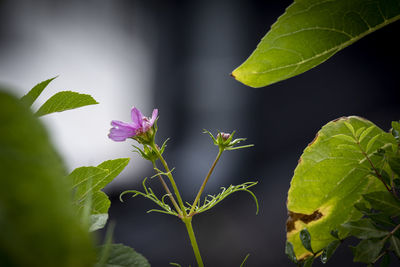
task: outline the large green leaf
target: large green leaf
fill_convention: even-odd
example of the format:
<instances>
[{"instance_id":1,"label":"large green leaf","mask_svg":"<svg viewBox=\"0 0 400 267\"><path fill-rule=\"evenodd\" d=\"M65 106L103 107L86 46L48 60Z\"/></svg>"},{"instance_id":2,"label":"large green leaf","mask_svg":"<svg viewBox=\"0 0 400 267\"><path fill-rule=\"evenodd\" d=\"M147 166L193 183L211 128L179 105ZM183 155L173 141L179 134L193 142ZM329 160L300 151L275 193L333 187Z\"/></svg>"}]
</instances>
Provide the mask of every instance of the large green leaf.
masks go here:
<instances>
[{"instance_id":1,"label":"large green leaf","mask_svg":"<svg viewBox=\"0 0 400 267\"><path fill-rule=\"evenodd\" d=\"M90 266L94 260L94 254L92 241L87 231L76 217L71 204L69 186L63 178L65 174L65 170L60 158L49 141L47 133L42 125L25 104L13 97L0 91L0 230L0 266L69 267Z\"/></svg>"},{"instance_id":2,"label":"large green leaf","mask_svg":"<svg viewBox=\"0 0 400 267\"><path fill-rule=\"evenodd\" d=\"M91 95L76 93L78 92L67 91L63 91L55 94L42 105L36 113L37 116L41 116L52 113L56 112L60 112L81 107L88 105L98 104L99 103L90 96Z\"/></svg>"},{"instance_id":3,"label":"large green leaf","mask_svg":"<svg viewBox=\"0 0 400 267\"><path fill-rule=\"evenodd\" d=\"M109 248L109 253L108 258L103 266L106 267L150 267L149 263L145 257L131 248L120 244L111 244ZM100 247L100 251L105 248L107 245ZM99 265L95 265L96 267L100 267Z\"/></svg>"},{"instance_id":4,"label":"large green leaf","mask_svg":"<svg viewBox=\"0 0 400 267\"><path fill-rule=\"evenodd\" d=\"M262 87L298 75L322 63L339 51L372 32L400 18L400 0L295 0L293 4L288 7L286 11L277 21L258 45L256 49L244 63L233 71L232 75L239 81L251 87Z\"/></svg>"},{"instance_id":5,"label":"large green leaf","mask_svg":"<svg viewBox=\"0 0 400 267\"><path fill-rule=\"evenodd\" d=\"M362 214L352 206L361 199L361 195L372 191L385 190L382 183L371 174L371 163L377 168L382 163L382 158L375 153L378 149L396 144L393 136L386 133L369 121L358 117L343 117L327 124L320 130L312 143L304 150L293 176L288 194L287 206L289 214L287 225L287 238L293 245L295 253L299 260L311 254L302 246L299 236L299 232L306 227L312 236L311 244L314 251L319 251L335 239L330 234L331 230L340 229L341 237L347 236L347 231L339 226L347 221L359 219Z\"/></svg>"},{"instance_id":6,"label":"large green leaf","mask_svg":"<svg viewBox=\"0 0 400 267\"><path fill-rule=\"evenodd\" d=\"M31 89L28 93L21 98L21 101L28 106L31 106L34 102L40 95L44 89L48 86L49 83L57 77L52 77L54 78L51 78L38 84Z\"/></svg>"}]
</instances>

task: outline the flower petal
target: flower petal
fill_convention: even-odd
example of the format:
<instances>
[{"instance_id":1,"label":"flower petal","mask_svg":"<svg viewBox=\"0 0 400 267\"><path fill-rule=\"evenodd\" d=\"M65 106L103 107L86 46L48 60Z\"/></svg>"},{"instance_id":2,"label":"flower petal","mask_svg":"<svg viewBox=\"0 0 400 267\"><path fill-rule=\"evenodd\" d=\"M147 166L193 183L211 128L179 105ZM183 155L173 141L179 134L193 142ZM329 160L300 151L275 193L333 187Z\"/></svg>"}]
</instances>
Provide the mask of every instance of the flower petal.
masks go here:
<instances>
[{"instance_id":1,"label":"flower petal","mask_svg":"<svg viewBox=\"0 0 400 267\"><path fill-rule=\"evenodd\" d=\"M152 113L152 116L150 120L150 126L152 126L157 118L158 114L158 109L154 109Z\"/></svg>"},{"instance_id":2,"label":"flower petal","mask_svg":"<svg viewBox=\"0 0 400 267\"><path fill-rule=\"evenodd\" d=\"M136 132L136 128L133 125L119 121L112 121L111 124L114 127L110 129L110 132L108 136L111 139L115 141L124 141L128 138L135 136Z\"/></svg>"},{"instance_id":3,"label":"flower petal","mask_svg":"<svg viewBox=\"0 0 400 267\"><path fill-rule=\"evenodd\" d=\"M133 107L131 111L131 116L133 124L135 127L136 128L141 128L143 125L143 115L140 111L140 110L135 107Z\"/></svg>"}]
</instances>

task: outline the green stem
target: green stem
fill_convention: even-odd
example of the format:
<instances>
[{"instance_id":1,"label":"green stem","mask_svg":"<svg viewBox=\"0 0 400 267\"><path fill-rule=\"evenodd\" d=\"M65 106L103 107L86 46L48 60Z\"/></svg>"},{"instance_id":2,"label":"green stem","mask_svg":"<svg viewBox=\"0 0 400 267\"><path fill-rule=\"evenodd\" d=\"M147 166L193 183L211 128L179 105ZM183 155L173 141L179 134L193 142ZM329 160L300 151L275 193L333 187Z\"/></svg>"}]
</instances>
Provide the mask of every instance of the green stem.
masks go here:
<instances>
[{"instance_id":1,"label":"green stem","mask_svg":"<svg viewBox=\"0 0 400 267\"><path fill-rule=\"evenodd\" d=\"M186 217L181 220L185 223L185 224L190 240L192 246L196 259L198 266L199 267L204 267L204 266L199 249L197 243L195 235L193 229L191 221L192 221L192 217Z\"/></svg>"},{"instance_id":2,"label":"green stem","mask_svg":"<svg viewBox=\"0 0 400 267\"><path fill-rule=\"evenodd\" d=\"M158 176L158 177L169 197L172 203L179 215L182 215L182 211L179 207L168 186L165 182L160 173ZM153 166L156 170L156 165L154 161L152 162Z\"/></svg>"},{"instance_id":3,"label":"green stem","mask_svg":"<svg viewBox=\"0 0 400 267\"><path fill-rule=\"evenodd\" d=\"M183 213L184 218L187 215L185 207L183 202L176 184L174 180L170 170L167 163L163 157L162 156L158 148L155 144L156 143L153 143L149 145L151 146L151 147L155 152L163 165L166 172L167 177L168 177L178 201L180 207Z\"/></svg>"},{"instance_id":4,"label":"green stem","mask_svg":"<svg viewBox=\"0 0 400 267\"><path fill-rule=\"evenodd\" d=\"M224 150L220 148L218 154L211 167L196 197L192 205L191 209L189 213L189 216L193 216L194 215L193 213L198 201L199 201L203 191L204 191L206 185L213 171L221 156Z\"/></svg>"}]
</instances>

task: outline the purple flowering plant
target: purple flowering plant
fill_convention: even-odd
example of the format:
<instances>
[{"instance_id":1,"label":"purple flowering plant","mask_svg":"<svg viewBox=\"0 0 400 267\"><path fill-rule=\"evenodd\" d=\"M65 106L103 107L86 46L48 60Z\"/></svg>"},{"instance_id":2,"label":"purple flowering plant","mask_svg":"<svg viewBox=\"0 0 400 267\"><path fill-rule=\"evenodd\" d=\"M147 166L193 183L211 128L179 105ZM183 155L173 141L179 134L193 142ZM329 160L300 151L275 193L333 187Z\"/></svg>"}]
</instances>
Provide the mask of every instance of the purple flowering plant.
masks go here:
<instances>
[{"instance_id":1,"label":"purple flowering plant","mask_svg":"<svg viewBox=\"0 0 400 267\"><path fill-rule=\"evenodd\" d=\"M200 200L206 185L210 177L222 154L226 150L234 150L253 146L254 145L235 146L246 139L244 138L233 139L235 132L229 133L218 132L215 138L209 131L204 130L211 138L213 142L218 148L218 154L206 176L192 204L183 201L179 190L173 176L172 172L162 154L164 152L168 139L159 147L155 141L157 130L158 109L153 110L151 118L144 116L139 109L133 107L131 111L132 122L127 123L115 120L111 122L112 127L110 130L108 137L114 141L119 142L125 141L128 139L133 139L143 146L141 148L135 145L135 152L139 153L143 158L152 162L156 174L152 177L158 177L166 193L165 195L160 198L150 188L146 186L146 179L143 180L143 184L144 192L136 190L128 190L119 195L122 202L122 197L127 194L132 194L132 197L138 196L142 196L155 202L161 209L153 209L147 212L159 212L176 216L185 224L198 266L204 266L203 260L199 248L192 225L192 219L196 215L212 208L232 193L240 191L248 192L254 199L256 204L258 214L258 202L256 196L248 189L258 183L256 182L248 182L238 185L231 185L227 188L222 188L222 191L216 195L208 195L201 204ZM157 165L158 161L162 163L163 171ZM165 202L167 196L170 203ZM162 178L167 177L168 183ZM168 184L173 187L171 191Z\"/></svg>"}]
</instances>

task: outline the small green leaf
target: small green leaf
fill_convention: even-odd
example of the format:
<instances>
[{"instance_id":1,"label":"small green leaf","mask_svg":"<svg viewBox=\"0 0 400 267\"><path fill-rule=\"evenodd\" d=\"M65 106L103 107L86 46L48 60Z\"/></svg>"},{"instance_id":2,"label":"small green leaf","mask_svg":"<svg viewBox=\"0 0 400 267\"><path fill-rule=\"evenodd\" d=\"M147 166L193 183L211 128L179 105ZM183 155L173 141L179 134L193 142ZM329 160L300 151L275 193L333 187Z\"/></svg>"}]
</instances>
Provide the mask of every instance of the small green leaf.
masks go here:
<instances>
[{"instance_id":1,"label":"small green leaf","mask_svg":"<svg viewBox=\"0 0 400 267\"><path fill-rule=\"evenodd\" d=\"M108 258L103 266L106 267L150 267L150 265L146 258L141 254L137 252L132 248L128 247L121 244L111 244ZM99 247L100 252L104 246ZM97 263L94 267L100 267Z\"/></svg>"},{"instance_id":2,"label":"small green leaf","mask_svg":"<svg viewBox=\"0 0 400 267\"><path fill-rule=\"evenodd\" d=\"M66 91L62 91L55 94L42 105L36 113L37 116L41 116L52 113L57 112L61 112L67 110L73 109L89 105L97 104L99 103L90 96L91 95L77 93L77 92Z\"/></svg>"},{"instance_id":3,"label":"small green leaf","mask_svg":"<svg viewBox=\"0 0 400 267\"><path fill-rule=\"evenodd\" d=\"M371 126L369 127L364 131L362 133L359 138L359 142L361 143L364 139L374 128L375 127Z\"/></svg>"},{"instance_id":4,"label":"small green leaf","mask_svg":"<svg viewBox=\"0 0 400 267\"><path fill-rule=\"evenodd\" d=\"M354 256L354 261L357 262L370 263L376 259L380 253L384 245L385 241L386 240L384 240L365 239L367 240L362 240L356 247L352 248Z\"/></svg>"},{"instance_id":5,"label":"small green leaf","mask_svg":"<svg viewBox=\"0 0 400 267\"><path fill-rule=\"evenodd\" d=\"M58 76L52 78L42 82L33 87L28 93L21 98L21 101L28 106L31 106L34 102L40 95L42 92L48 85L51 81L58 77Z\"/></svg>"},{"instance_id":6,"label":"small green leaf","mask_svg":"<svg viewBox=\"0 0 400 267\"><path fill-rule=\"evenodd\" d=\"M321 262L325 264L328 261L339 246L342 243L338 240L335 240L330 243L329 243L327 247L323 249L323 251L321 255Z\"/></svg>"},{"instance_id":7,"label":"small green leaf","mask_svg":"<svg viewBox=\"0 0 400 267\"><path fill-rule=\"evenodd\" d=\"M332 236L339 240L340 239L339 236L337 228L336 230L331 230L330 232L331 236Z\"/></svg>"},{"instance_id":8,"label":"small green leaf","mask_svg":"<svg viewBox=\"0 0 400 267\"><path fill-rule=\"evenodd\" d=\"M348 129L349 129L353 136L357 136L356 135L354 128L349 122L345 121L344 122L344 123Z\"/></svg>"},{"instance_id":9,"label":"small green leaf","mask_svg":"<svg viewBox=\"0 0 400 267\"><path fill-rule=\"evenodd\" d=\"M378 192L367 193L369 194L364 194L363 197L366 201L368 201L373 209L381 211L388 214L392 216L396 216L400 215L400 201L396 200L391 194L386 191L376 191Z\"/></svg>"},{"instance_id":10,"label":"small green leaf","mask_svg":"<svg viewBox=\"0 0 400 267\"><path fill-rule=\"evenodd\" d=\"M246 61L232 72L232 76L242 83L252 87L263 87L300 74L322 63L339 51L369 34L399 19L400 7L398 0L378 0L374 1L356 0L336 0L332 1L320 0L295 0L293 4L288 7L283 15L272 25L270 30L257 46L255 50Z\"/></svg>"},{"instance_id":11,"label":"small green leaf","mask_svg":"<svg viewBox=\"0 0 400 267\"><path fill-rule=\"evenodd\" d=\"M374 144L376 140L381 136L379 135L377 135L375 136L369 140L369 142L367 144L365 152L368 154L369 153L371 148Z\"/></svg>"},{"instance_id":12,"label":"small green leaf","mask_svg":"<svg viewBox=\"0 0 400 267\"><path fill-rule=\"evenodd\" d=\"M363 127L359 128L356 132L355 137L358 139L360 136L363 131L364 133L365 127Z\"/></svg>"},{"instance_id":13,"label":"small green leaf","mask_svg":"<svg viewBox=\"0 0 400 267\"><path fill-rule=\"evenodd\" d=\"M107 222L108 218L108 213L103 213L105 214L92 214L91 217L90 215L91 223L89 230L90 232L95 231L104 227Z\"/></svg>"},{"instance_id":14,"label":"small green leaf","mask_svg":"<svg viewBox=\"0 0 400 267\"><path fill-rule=\"evenodd\" d=\"M348 222L341 225L346 229L349 230L349 234L361 239L378 238L382 237L388 234L388 232L386 231L382 231L378 229L372 224L370 220L366 219L361 219L357 221Z\"/></svg>"},{"instance_id":15,"label":"small green leaf","mask_svg":"<svg viewBox=\"0 0 400 267\"><path fill-rule=\"evenodd\" d=\"M356 143L356 140L352 137L348 135L344 134L339 134L332 136L332 137L340 139L346 141L353 143Z\"/></svg>"},{"instance_id":16,"label":"small green leaf","mask_svg":"<svg viewBox=\"0 0 400 267\"><path fill-rule=\"evenodd\" d=\"M400 257L400 239L393 235L390 237L390 241L392 248L399 259Z\"/></svg>"},{"instance_id":17,"label":"small green leaf","mask_svg":"<svg viewBox=\"0 0 400 267\"><path fill-rule=\"evenodd\" d=\"M293 245L288 241L286 241L285 249L285 253L288 257L293 263L297 263L297 260L294 252Z\"/></svg>"},{"instance_id":18,"label":"small green leaf","mask_svg":"<svg viewBox=\"0 0 400 267\"><path fill-rule=\"evenodd\" d=\"M367 215L375 224L384 226L388 227L392 227L396 225L395 224L391 218L390 217L390 216L384 213L371 213Z\"/></svg>"},{"instance_id":19,"label":"small green leaf","mask_svg":"<svg viewBox=\"0 0 400 267\"><path fill-rule=\"evenodd\" d=\"M307 229L305 228L300 231L300 239L304 248L305 248L309 251L313 253L313 251L311 245L311 236Z\"/></svg>"}]
</instances>

